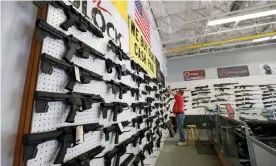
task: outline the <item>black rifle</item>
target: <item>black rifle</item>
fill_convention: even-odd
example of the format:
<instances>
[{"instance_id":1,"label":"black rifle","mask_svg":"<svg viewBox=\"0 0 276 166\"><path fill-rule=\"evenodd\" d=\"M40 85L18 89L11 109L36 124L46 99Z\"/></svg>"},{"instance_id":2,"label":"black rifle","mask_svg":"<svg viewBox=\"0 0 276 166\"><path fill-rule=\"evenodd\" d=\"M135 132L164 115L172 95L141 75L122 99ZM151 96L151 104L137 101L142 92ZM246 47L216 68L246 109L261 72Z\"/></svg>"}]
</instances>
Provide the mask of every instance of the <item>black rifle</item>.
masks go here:
<instances>
[{"instance_id":1,"label":"black rifle","mask_svg":"<svg viewBox=\"0 0 276 166\"><path fill-rule=\"evenodd\" d=\"M132 144L133 142L133 147L137 147L136 146L138 142L140 146L142 144L142 140L145 136L145 133L149 130L150 130L151 127L147 127L139 131L134 135L132 136L133 140Z\"/></svg>"},{"instance_id":2,"label":"black rifle","mask_svg":"<svg viewBox=\"0 0 276 166\"><path fill-rule=\"evenodd\" d=\"M130 91L132 96L132 97L136 96L136 100L139 100L140 95L139 90L138 88L133 88L129 86L125 85L123 86L127 88L126 89Z\"/></svg>"},{"instance_id":3,"label":"black rifle","mask_svg":"<svg viewBox=\"0 0 276 166\"><path fill-rule=\"evenodd\" d=\"M194 88L197 90L201 90L205 89L209 87L208 85L204 86L198 86Z\"/></svg>"},{"instance_id":4,"label":"black rifle","mask_svg":"<svg viewBox=\"0 0 276 166\"><path fill-rule=\"evenodd\" d=\"M234 86L235 89L246 89L248 87L254 87L258 85L241 85L239 86Z\"/></svg>"},{"instance_id":5,"label":"black rifle","mask_svg":"<svg viewBox=\"0 0 276 166\"><path fill-rule=\"evenodd\" d=\"M132 164L134 165L132 166L139 166L140 161L141 162L141 166L144 166L144 162L143 162L145 159L146 158L143 152L144 151L140 151L135 158Z\"/></svg>"},{"instance_id":6,"label":"black rifle","mask_svg":"<svg viewBox=\"0 0 276 166\"><path fill-rule=\"evenodd\" d=\"M263 97L262 100L264 100L272 98L276 98L276 96L269 96L267 97Z\"/></svg>"},{"instance_id":7,"label":"black rifle","mask_svg":"<svg viewBox=\"0 0 276 166\"><path fill-rule=\"evenodd\" d=\"M183 91L188 89L186 88L175 88L173 89L172 90L172 91L176 91L183 90Z\"/></svg>"},{"instance_id":8,"label":"black rifle","mask_svg":"<svg viewBox=\"0 0 276 166\"><path fill-rule=\"evenodd\" d=\"M235 97L242 97L246 96L247 97L255 95L259 95L260 94L255 94L245 93L241 95L235 95Z\"/></svg>"},{"instance_id":9,"label":"black rifle","mask_svg":"<svg viewBox=\"0 0 276 166\"><path fill-rule=\"evenodd\" d=\"M237 107L246 105L250 105L249 108L253 108L251 107L257 103L246 102L244 102L240 104L236 104Z\"/></svg>"},{"instance_id":10,"label":"black rifle","mask_svg":"<svg viewBox=\"0 0 276 166\"><path fill-rule=\"evenodd\" d=\"M147 103L150 104L154 101L155 101L155 99L151 97L147 97L146 100Z\"/></svg>"},{"instance_id":11,"label":"black rifle","mask_svg":"<svg viewBox=\"0 0 276 166\"><path fill-rule=\"evenodd\" d=\"M98 146L94 148L76 157L75 157L72 159L62 164L62 166L90 166L90 161L96 156L102 152L105 148L104 146Z\"/></svg>"},{"instance_id":12,"label":"black rifle","mask_svg":"<svg viewBox=\"0 0 276 166\"><path fill-rule=\"evenodd\" d=\"M134 124L138 124L137 125L137 128L140 129L140 125L143 123L143 119L147 118L149 116L147 115L142 115L138 116L132 119L132 123L134 128L136 125Z\"/></svg>"},{"instance_id":13,"label":"black rifle","mask_svg":"<svg viewBox=\"0 0 276 166\"><path fill-rule=\"evenodd\" d=\"M149 130L149 131L146 135L147 140L148 142L152 140L153 140L153 135L155 134L151 131L153 130Z\"/></svg>"},{"instance_id":14,"label":"black rifle","mask_svg":"<svg viewBox=\"0 0 276 166\"><path fill-rule=\"evenodd\" d=\"M139 73L140 72L147 73L140 65L133 60L130 61L131 67L131 68L137 72L138 75Z\"/></svg>"},{"instance_id":15,"label":"black rifle","mask_svg":"<svg viewBox=\"0 0 276 166\"><path fill-rule=\"evenodd\" d=\"M234 85L239 83L221 83L219 84L214 84L214 87L223 87L229 85Z\"/></svg>"},{"instance_id":16,"label":"black rifle","mask_svg":"<svg viewBox=\"0 0 276 166\"><path fill-rule=\"evenodd\" d=\"M145 110L146 115L151 115L152 109L154 107L150 106L146 106L148 107L145 107L144 112Z\"/></svg>"},{"instance_id":17,"label":"black rifle","mask_svg":"<svg viewBox=\"0 0 276 166\"><path fill-rule=\"evenodd\" d=\"M73 143L73 146L79 144L76 140L76 136L77 128L78 126L82 126L83 127L83 131L84 133L88 133L90 131L96 131L100 130L103 126L98 123L91 123L89 124L80 125L76 126L70 126L58 128L54 131L50 131L38 133L35 133L25 134L22 139L23 145L23 159L24 161L35 158L38 150L36 145L52 140L58 140L61 145L58 153L54 162L54 164L60 164L62 163L67 151L67 148L70 148Z\"/></svg>"},{"instance_id":18,"label":"black rifle","mask_svg":"<svg viewBox=\"0 0 276 166\"><path fill-rule=\"evenodd\" d=\"M145 102L140 102L136 103L132 103L131 108L132 106L133 112L136 112L137 107L139 109L139 113L140 115L143 108L144 110L145 106L149 105Z\"/></svg>"},{"instance_id":19,"label":"black rifle","mask_svg":"<svg viewBox=\"0 0 276 166\"><path fill-rule=\"evenodd\" d=\"M255 91L257 90L250 90L246 89L248 90L242 90L234 91L234 93L249 92Z\"/></svg>"},{"instance_id":20,"label":"black rifle","mask_svg":"<svg viewBox=\"0 0 276 166\"><path fill-rule=\"evenodd\" d=\"M132 152L130 155L129 153L129 156L119 165L122 166L128 166L129 164L135 156Z\"/></svg>"},{"instance_id":21,"label":"black rifle","mask_svg":"<svg viewBox=\"0 0 276 166\"><path fill-rule=\"evenodd\" d=\"M154 144L153 146L153 141L150 141L148 144L144 145L143 150L143 152L147 151L150 156L153 152Z\"/></svg>"},{"instance_id":22,"label":"black rifle","mask_svg":"<svg viewBox=\"0 0 276 166\"><path fill-rule=\"evenodd\" d=\"M267 101L265 102L264 100L263 104L276 104L276 101Z\"/></svg>"},{"instance_id":23,"label":"black rifle","mask_svg":"<svg viewBox=\"0 0 276 166\"><path fill-rule=\"evenodd\" d=\"M62 9L65 14L67 18L68 19L59 26L62 28L62 29L67 31L69 27L73 26L74 25L78 30L82 32L86 32L87 30L96 36L100 38L102 38L104 37L102 32L94 25L83 16L78 11L74 9L72 5L67 6L63 1L33 1L34 5L35 5L40 8L48 4L50 4L56 8Z\"/></svg>"},{"instance_id":24,"label":"black rifle","mask_svg":"<svg viewBox=\"0 0 276 166\"><path fill-rule=\"evenodd\" d=\"M131 76L133 81L137 83L138 87L140 87L140 84L144 82L143 80L144 79L139 76L140 75L135 75L135 74L130 72L130 71L126 69L125 71L122 71L122 76L125 76L130 75Z\"/></svg>"},{"instance_id":25,"label":"black rifle","mask_svg":"<svg viewBox=\"0 0 276 166\"><path fill-rule=\"evenodd\" d=\"M197 101L199 100L206 101L202 99L209 99L209 101L211 97L198 97L200 98L195 98L191 101Z\"/></svg>"},{"instance_id":26,"label":"black rifle","mask_svg":"<svg viewBox=\"0 0 276 166\"><path fill-rule=\"evenodd\" d=\"M77 111L81 112L87 110L91 108L93 103L103 102L104 100L100 95L90 94L81 93L75 92L69 92L65 94L59 93L36 91L34 95L35 100L36 112L37 113L44 113L48 111L48 102L57 101L63 101L67 103L67 104L71 106L71 108L65 121L65 122L74 123L75 116Z\"/></svg>"},{"instance_id":27,"label":"black rifle","mask_svg":"<svg viewBox=\"0 0 276 166\"><path fill-rule=\"evenodd\" d=\"M66 48L66 50L63 57L67 62L71 62L73 55L75 55L82 58L89 58L89 55L93 55L95 57L100 59L105 60L105 58L103 54L79 40L72 35L67 35L64 33L58 30L43 20L39 19L36 22L36 32L35 37L38 42L41 42L45 37L49 36L54 39L59 39L64 41Z\"/></svg>"},{"instance_id":28,"label":"black rifle","mask_svg":"<svg viewBox=\"0 0 276 166\"><path fill-rule=\"evenodd\" d=\"M215 88L215 90L219 90L220 92L224 92L226 90L230 90L230 88Z\"/></svg>"},{"instance_id":29,"label":"black rifle","mask_svg":"<svg viewBox=\"0 0 276 166\"><path fill-rule=\"evenodd\" d=\"M112 89L112 93L115 94L119 92L119 99L122 99L123 94L125 94L129 88L130 87L120 82L117 82L113 80L109 80L111 81L105 81L108 86Z\"/></svg>"},{"instance_id":30,"label":"black rifle","mask_svg":"<svg viewBox=\"0 0 276 166\"><path fill-rule=\"evenodd\" d=\"M106 69L107 73L112 73L112 68L114 67L117 73L117 79L121 80L122 72L122 66L119 64L117 64L110 59L109 58L105 60Z\"/></svg>"},{"instance_id":31,"label":"black rifle","mask_svg":"<svg viewBox=\"0 0 276 166\"><path fill-rule=\"evenodd\" d=\"M232 94L226 93L219 93L221 94L216 94L215 97L225 96L228 95L228 96Z\"/></svg>"},{"instance_id":32,"label":"black rifle","mask_svg":"<svg viewBox=\"0 0 276 166\"><path fill-rule=\"evenodd\" d=\"M105 141L108 141L109 139L109 134L110 132L115 133L115 144L118 144L119 140L119 135L120 135L125 132L130 132L128 131L121 132L123 131L121 131L119 126L117 122L116 124L112 124L111 126L107 127L104 128L103 131L105 135ZM123 124L121 125L124 127L128 126L130 122L128 121L124 121L119 123Z\"/></svg>"},{"instance_id":33,"label":"black rifle","mask_svg":"<svg viewBox=\"0 0 276 166\"><path fill-rule=\"evenodd\" d=\"M113 52L118 56L120 61L122 61L124 59L125 60L129 60L129 58L127 54L121 49L123 48L121 48L115 44L112 40L109 40L108 43L110 46Z\"/></svg>"},{"instance_id":34,"label":"black rifle","mask_svg":"<svg viewBox=\"0 0 276 166\"><path fill-rule=\"evenodd\" d=\"M195 93L190 94L193 96L201 94L202 94L206 95L212 92L197 92Z\"/></svg>"},{"instance_id":35,"label":"black rifle","mask_svg":"<svg viewBox=\"0 0 276 166\"><path fill-rule=\"evenodd\" d=\"M41 66L42 72L50 75L52 74L54 66L59 68L65 70L69 77L69 79L70 79L65 88L66 89L70 91L73 91L74 86L77 80L76 81L77 76L79 79L78 81L83 84L88 84L92 80L102 81L103 80L103 76L88 70L79 66L75 65L72 63L68 63L62 60L60 60L49 55L45 53L44 52L41 56ZM74 74L78 71L79 75Z\"/></svg>"},{"instance_id":36,"label":"black rifle","mask_svg":"<svg viewBox=\"0 0 276 166\"><path fill-rule=\"evenodd\" d=\"M265 97L266 96L270 96L274 93L264 93L261 95Z\"/></svg>"},{"instance_id":37,"label":"black rifle","mask_svg":"<svg viewBox=\"0 0 276 166\"><path fill-rule=\"evenodd\" d=\"M110 110L113 112L113 121L117 121L117 114L119 114L124 110L122 109L130 106L126 103L120 102L112 102L110 103L101 103L100 106L102 109L103 119L106 119L107 117L107 111Z\"/></svg>"},{"instance_id":38,"label":"black rifle","mask_svg":"<svg viewBox=\"0 0 276 166\"><path fill-rule=\"evenodd\" d=\"M192 91L191 92L191 93L200 92L209 92L211 90L209 89L196 89Z\"/></svg>"},{"instance_id":39,"label":"black rifle","mask_svg":"<svg viewBox=\"0 0 276 166\"><path fill-rule=\"evenodd\" d=\"M237 99L235 100L236 102L248 100L256 100L253 98L243 98L241 99Z\"/></svg>"}]
</instances>

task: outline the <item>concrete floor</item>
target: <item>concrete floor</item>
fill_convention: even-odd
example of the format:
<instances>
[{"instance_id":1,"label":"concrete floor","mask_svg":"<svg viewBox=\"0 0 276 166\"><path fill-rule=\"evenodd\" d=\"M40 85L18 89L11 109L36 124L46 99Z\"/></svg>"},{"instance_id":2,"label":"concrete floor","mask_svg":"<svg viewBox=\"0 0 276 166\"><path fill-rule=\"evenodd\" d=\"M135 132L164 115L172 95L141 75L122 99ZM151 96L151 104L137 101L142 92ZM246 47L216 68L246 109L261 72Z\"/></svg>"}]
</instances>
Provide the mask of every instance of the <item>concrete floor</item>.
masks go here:
<instances>
[{"instance_id":1,"label":"concrete floor","mask_svg":"<svg viewBox=\"0 0 276 166\"><path fill-rule=\"evenodd\" d=\"M163 147L155 165L156 166L220 166L222 165L220 161L216 155L206 155L198 154L195 147L194 146L190 144L187 146L180 146L176 145L176 143L179 139L179 138L178 134L177 136L176 134L174 138L168 138L165 143Z\"/></svg>"}]
</instances>

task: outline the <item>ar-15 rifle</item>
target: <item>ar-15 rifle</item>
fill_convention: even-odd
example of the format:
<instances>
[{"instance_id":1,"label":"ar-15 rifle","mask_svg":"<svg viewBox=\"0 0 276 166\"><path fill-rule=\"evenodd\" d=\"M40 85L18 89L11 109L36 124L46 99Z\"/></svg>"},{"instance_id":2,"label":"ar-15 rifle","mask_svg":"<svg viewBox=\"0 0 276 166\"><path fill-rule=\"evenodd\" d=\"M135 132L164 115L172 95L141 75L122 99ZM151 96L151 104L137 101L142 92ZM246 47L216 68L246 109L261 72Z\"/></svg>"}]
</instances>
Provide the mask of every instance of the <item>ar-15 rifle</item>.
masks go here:
<instances>
[{"instance_id":1,"label":"ar-15 rifle","mask_svg":"<svg viewBox=\"0 0 276 166\"><path fill-rule=\"evenodd\" d=\"M228 95L228 96L232 94L226 93L222 93L220 94L216 94L215 97L225 96Z\"/></svg>"},{"instance_id":2,"label":"ar-15 rifle","mask_svg":"<svg viewBox=\"0 0 276 166\"><path fill-rule=\"evenodd\" d=\"M63 9L63 11L67 18L68 19L59 26L64 30L68 31L68 28L72 26L73 24L79 31L84 32L88 31L87 30L96 36L100 38L102 38L104 37L102 32L94 25L83 16L75 9L74 9L72 5L67 6L63 1L33 1L34 5L35 5L40 8L44 7L46 5L50 4L56 8Z\"/></svg>"},{"instance_id":3,"label":"ar-15 rifle","mask_svg":"<svg viewBox=\"0 0 276 166\"><path fill-rule=\"evenodd\" d=\"M103 131L105 135L105 141L108 141L109 139L109 134L110 132L115 133L115 144L118 144L119 140L119 135L120 135L125 132L130 132L128 131L121 131L118 123L114 124L110 125L112 126L106 127L104 128ZM121 125L124 127L128 126L130 122L128 121L123 121L119 123L123 124Z\"/></svg>"},{"instance_id":4,"label":"ar-15 rifle","mask_svg":"<svg viewBox=\"0 0 276 166\"><path fill-rule=\"evenodd\" d=\"M204 88L205 89L209 87L208 85L204 86L198 86L194 88L197 90L201 90L201 92Z\"/></svg>"},{"instance_id":5,"label":"ar-15 rifle","mask_svg":"<svg viewBox=\"0 0 276 166\"><path fill-rule=\"evenodd\" d=\"M152 127L147 127L139 131L133 136L132 135L133 140L132 144L133 142L133 147L137 147L136 146L138 142L140 146L142 144L142 140L145 136L145 132L146 132ZM139 143L138 141L139 138Z\"/></svg>"},{"instance_id":6,"label":"ar-15 rifle","mask_svg":"<svg viewBox=\"0 0 276 166\"><path fill-rule=\"evenodd\" d=\"M54 164L60 164L62 163L67 151L67 148L70 148L73 143L73 147L74 146L82 142L84 140L77 140L80 142L76 142L76 133L79 128L82 128L84 133L88 133L90 131L96 131L100 130L103 126L98 123L89 123L91 124L87 124L75 126L69 126L58 128L54 131L50 131L38 133L35 133L25 134L22 139L24 148L23 151L23 159L24 161L35 158L38 150L37 148L38 144L39 144L52 140L58 140L61 145L60 147L61 147L58 153L54 162Z\"/></svg>"},{"instance_id":7,"label":"ar-15 rifle","mask_svg":"<svg viewBox=\"0 0 276 166\"><path fill-rule=\"evenodd\" d=\"M117 121L117 114L119 114L124 110L122 109L130 106L126 103L120 102L113 102L111 103L101 103L100 106L102 109L103 119L106 119L107 117L107 111L110 110L113 112L113 121Z\"/></svg>"},{"instance_id":8,"label":"ar-15 rifle","mask_svg":"<svg viewBox=\"0 0 276 166\"><path fill-rule=\"evenodd\" d=\"M41 66L42 72L47 74L51 75L53 71L53 66L57 67L61 69L65 70L69 77L69 81L66 86L65 89L70 90L68 91L73 91L74 86L76 81L77 81L83 84L88 84L92 80L102 81L103 80L103 76L83 68L72 63L68 63L66 62L53 57L45 53L44 52L41 56ZM80 74L75 74L78 73Z\"/></svg>"},{"instance_id":9,"label":"ar-15 rifle","mask_svg":"<svg viewBox=\"0 0 276 166\"><path fill-rule=\"evenodd\" d=\"M134 124L138 124L137 125L137 128L140 129L140 125L143 123L143 119L147 118L149 116L147 115L142 115L138 116L132 119L132 123L134 128L136 125Z\"/></svg>"},{"instance_id":10,"label":"ar-15 rifle","mask_svg":"<svg viewBox=\"0 0 276 166\"><path fill-rule=\"evenodd\" d=\"M214 87L223 87L229 85L234 85L239 83L221 83L219 84L214 84Z\"/></svg>"},{"instance_id":11,"label":"ar-15 rifle","mask_svg":"<svg viewBox=\"0 0 276 166\"><path fill-rule=\"evenodd\" d=\"M118 56L120 61L122 61L124 59L125 60L129 60L130 59L126 53L121 49L123 48L121 48L114 43L114 41L110 40L109 39L108 43L110 46L113 52Z\"/></svg>"},{"instance_id":12,"label":"ar-15 rifle","mask_svg":"<svg viewBox=\"0 0 276 166\"><path fill-rule=\"evenodd\" d=\"M241 95L235 95L235 97L242 97L246 96L247 97L255 95L259 95L260 94L255 94L245 93Z\"/></svg>"},{"instance_id":13,"label":"ar-15 rifle","mask_svg":"<svg viewBox=\"0 0 276 166\"><path fill-rule=\"evenodd\" d=\"M269 96L267 97L263 97L262 100L264 100L272 98L276 98L276 96Z\"/></svg>"},{"instance_id":14,"label":"ar-15 rifle","mask_svg":"<svg viewBox=\"0 0 276 166\"><path fill-rule=\"evenodd\" d=\"M241 85L239 86L234 86L235 89L246 89L248 87L254 87L258 85Z\"/></svg>"},{"instance_id":15,"label":"ar-15 rifle","mask_svg":"<svg viewBox=\"0 0 276 166\"><path fill-rule=\"evenodd\" d=\"M149 105L145 102L140 102L136 103L132 103L131 108L132 106L133 112L136 112L136 108L140 109L139 110L139 113L140 115L143 108L144 110L145 106Z\"/></svg>"},{"instance_id":16,"label":"ar-15 rifle","mask_svg":"<svg viewBox=\"0 0 276 166\"><path fill-rule=\"evenodd\" d=\"M212 92L196 92L191 94L192 96L199 95L201 94L206 95Z\"/></svg>"},{"instance_id":17,"label":"ar-15 rifle","mask_svg":"<svg viewBox=\"0 0 276 166\"><path fill-rule=\"evenodd\" d=\"M237 107L246 105L250 105L249 108L253 108L251 107L257 103L246 102L244 102L240 104L236 104Z\"/></svg>"},{"instance_id":18,"label":"ar-15 rifle","mask_svg":"<svg viewBox=\"0 0 276 166\"><path fill-rule=\"evenodd\" d=\"M121 156L125 154L126 152L127 147L132 141L133 143L133 138L130 138L126 140L113 148L113 150L109 151L106 153L105 152L104 158L105 162L105 166L111 166L111 162L112 158L114 158L116 155L115 166L119 166L120 162L120 160Z\"/></svg>"},{"instance_id":19,"label":"ar-15 rifle","mask_svg":"<svg viewBox=\"0 0 276 166\"><path fill-rule=\"evenodd\" d=\"M269 104L276 104L276 101L265 101L267 102L264 101L263 103L264 105Z\"/></svg>"},{"instance_id":20,"label":"ar-15 rifle","mask_svg":"<svg viewBox=\"0 0 276 166\"><path fill-rule=\"evenodd\" d=\"M141 166L144 166L144 162L143 162L146 158L143 152L144 151L140 151L135 158L132 164L134 165L132 166L139 166L140 161L141 162Z\"/></svg>"},{"instance_id":21,"label":"ar-15 rifle","mask_svg":"<svg viewBox=\"0 0 276 166\"><path fill-rule=\"evenodd\" d=\"M106 60L103 54L79 40L72 35L67 35L50 25L45 21L40 19L39 18L36 22L36 32L35 37L38 42L41 42L45 37L49 36L54 39L59 39L64 41L66 48L66 50L63 57L67 62L71 62L71 60L74 54L79 57L87 59L91 55L102 60Z\"/></svg>"},{"instance_id":22,"label":"ar-15 rifle","mask_svg":"<svg viewBox=\"0 0 276 166\"><path fill-rule=\"evenodd\" d=\"M249 92L255 91L257 90L250 90L246 89L248 90L242 90L234 91L234 93Z\"/></svg>"},{"instance_id":23,"label":"ar-15 rifle","mask_svg":"<svg viewBox=\"0 0 276 166\"><path fill-rule=\"evenodd\" d=\"M117 73L117 79L121 80L122 72L122 66L119 64L117 64L110 59L109 58L105 60L106 69L107 73L112 73L112 68L114 67Z\"/></svg>"},{"instance_id":24,"label":"ar-15 rifle","mask_svg":"<svg viewBox=\"0 0 276 166\"><path fill-rule=\"evenodd\" d=\"M226 90L230 90L230 88L215 88L215 90L219 90L220 92L224 92Z\"/></svg>"},{"instance_id":25,"label":"ar-15 rifle","mask_svg":"<svg viewBox=\"0 0 276 166\"><path fill-rule=\"evenodd\" d=\"M84 153L83 153L80 155L62 164L62 166L90 166L90 161L96 156L102 152L105 148L106 147L99 145L101 146L98 146Z\"/></svg>"},{"instance_id":26,"label":"ar-15 rifle","mask_svg":"<svg viewBox=\"0 0 276 166\"><path fill-rule=\"evenodd\" d=\"M198 97L200 98L195 98L191 101L197 101L199 100L206 101L202 99L209 99L208 102L210 99L212 97Z\"/></svg>"},{"instance_id":27,"label":"ar-15 rifle","mask_svg":"<svg viewBox=\"0 0 276 166\"><path fill-rule=\"evenodd\" d=\"M104 100L100 95L90 94L81 93L75 92L70 92L65 94L59 93L36 91L34 97L35 99L36 113L44 113L48 111L48 102L57 101L63 101L67 103L67 104L72 106L65 121L66 122L70 123L74 123L75 116L77 111L81 112L87 110L91 108L93 103L103 102Z\"/></svg>"},{"instance_id":28,"label":"ar-15 rifle","mask_svg":"<svg viewBox=\"0 0 276 166\"><path fill-rule=\"evenodd\" d=\"M128 166L129 164L135 156L133 153L130 153L128 157L119 165L122 166Z\"/></svg>"},{"instance_id":29,"label":"ar-15 rifle","mask_svg":"<svg viewBox=\"0 0 276 166\"><path fill-rule=\"evenodd\" d=\"M131 65L131 68L137 72L138 75L139 73L140 72L147 73L140 65L133 60L130 61Z\"/></svg>"},{"instance_id":30,"label":"ar-15 rifle","mask_svg":"<svg viewBox=\"0 0 276 166\"><path fill-rule=\"evenodd\" d=\"M129 87L129 86L126 85L120 82L116 82L113 80L109 80L111 81L105 81L106 84L112 89L112 93L115 94L119 92L119 99L122 99L123 93L124 95L127 91Z\"/></svg>"},{"instance_id":31,"label":"ar-15 rifle","mask_svg":"<svg viewBox=\"0 0 276 166\"><path fill-rule=\"evenodd\" d=\"M235 101L237 102L242 101L255 100L254 98L242 98L240 99L236 99Z\"/></svg>"},{"instance_id":32,"label":"ar-15 rifle","mask_svg":"<svg viewBox=\"0 0 276 166\"><path fill-rule=\"evenodd\" d=\"M148 117L145 122L147 123L145 124L149 127L152 127L153 120L157 117L155 116L150 116L152 117Z\"/></svg>"},{"instance_id":33,"label":"ar-15 rifle","mask_svg":"<svg viewBox=\"0 0 276 166\"><path fill-rule=\"evenodd\" d=\"M129 70L124 70L126 71L122 71L122 76L130 75L131 76L133 81L137 83L138 87L140 87L140 84L144 82L143 77L142 79L139 75L135 75L135 74L130 72Z\"/></svg>"}]
</instances>

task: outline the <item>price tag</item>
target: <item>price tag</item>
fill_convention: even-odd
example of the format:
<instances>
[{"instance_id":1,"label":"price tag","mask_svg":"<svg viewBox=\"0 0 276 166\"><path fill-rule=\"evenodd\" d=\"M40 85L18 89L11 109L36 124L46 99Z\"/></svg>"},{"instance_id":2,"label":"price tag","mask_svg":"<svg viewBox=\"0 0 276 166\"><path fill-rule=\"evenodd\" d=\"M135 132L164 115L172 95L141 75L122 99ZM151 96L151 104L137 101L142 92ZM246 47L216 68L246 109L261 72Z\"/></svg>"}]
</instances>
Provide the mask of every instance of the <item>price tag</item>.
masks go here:
<instances>
[{"instance_id":1,"label":"price tag","mask_svg":"<svg viewBox=\"0 0 276 166\"><path fill-rule=\"evenodd\" d=\"M79 68L76 66L74 66L75 75L76 81L81 82L80 79L80 75Z\"/></svg>"},{"instance_id":2,"label":"price tag","mask_svg":"<svg viewBox=\"0 0 276 166\"><path fill-rule=\"evenodd\" d=\"M118 124L120 131L121 132L125 131L124 130L123 126L122 125L120 121Z\"/></svg>"},{"instance_id":3,"label":"price tag","mask_svg":"<svg viewBox=\"0 0 276 166\"><path fill-rule=\"evenodd\" d=\"M84 142L84 139L83 126L77 126L76 131L76 142L75 140L76 144L80 144Z\"/></svg>"}]
</instances>

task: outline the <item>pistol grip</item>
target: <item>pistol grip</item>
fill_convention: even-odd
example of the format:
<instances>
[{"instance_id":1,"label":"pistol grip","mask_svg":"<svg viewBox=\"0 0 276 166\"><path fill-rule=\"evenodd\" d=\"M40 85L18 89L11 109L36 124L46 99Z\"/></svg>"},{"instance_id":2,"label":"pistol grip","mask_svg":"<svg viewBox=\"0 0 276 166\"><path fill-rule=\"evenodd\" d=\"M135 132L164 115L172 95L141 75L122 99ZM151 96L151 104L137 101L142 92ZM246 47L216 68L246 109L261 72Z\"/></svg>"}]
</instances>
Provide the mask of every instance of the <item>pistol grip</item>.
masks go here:
<instances>
[{"instance_id":1,"label":"pistol grip","mask_svg":"<svg viewBox=\"0 0 276 166\"><path fill-rule=\"evenodd\" d=\"M113 116L113 121L117 121L117 111L114 111Z\"/></svg>"},{"instance_id":2,"label":"pistol grip","mask_svg":"<svg viewBox=\"0 0 276 166\"><path fill-rule=\"evenodd\" d=\"M44 113L48 111L48 107L49 107L47 102L45 101L38 101L40 100L36 101L35 105L36 103L36 113Z\"/></svg>"},{"instance_id":3,"label":"pistol grip","mask_svg":"<svg viewBox=\"0 0 276 166\"><path fill-rule=\"evenodd\" d=\"M65 88L65 89L69 91L73 91L74 86L76 81L75 82L75 78L71 78L73 79L70 79Z\"/></svg>"},{"instance_id":4,"label":"pistol grip","mask_svg":"<svg viewBox=\"0 0 276 166\"><path fill-rule=\"evenodd\" d=\"M23 159L24 161L29 160L35 158L36 155L38 150L36 146L29 145L31 146L24 146L23 151Z\"/></svg>"},{"instance_id":5,"label":"pistol grip","mask_svg":"<svg viewBox=\"0 0 276 166\"><path fill-rule=\"evenodd\" d=\"M116 130L115 137L115 144L118 144L119 140L119 134Z\"/></svg>"},{"instance_id":6,"label":"pistol grip","mask_svg":"<svg viewBox=\"0 0 276 166\"><path fill-rule=\"evenodd\" d=\"M76 50L80 48L80 46L72 42L71 40L73 40L73 39L69 37L70 38L67 38L66 42L66 46L67 48L64 54L64 58L67 62L71 62L73 56L76 52Z\"/></svg>"},{"instance_id":7,"label":"pistol grip","mask_svg":"<svg viewBox=\"0 0 276 166\"><path fill-rule=\"evenodd\" d=\"M72 105L72 106L65 121L66 122L70 123L74 123L75 119L74 121L78 107L77 105Z\"/></svg>"},{"instance_id":8,"label":"pistol grip","mask_svg":"<svg viewBox=\"0 0 276 166\"><path fill-rule=\"evenodd\" d=\"M120 86L119 93L119 99L122 99L122 88Z\"/></svg>"},{"instance_id":9,"label":"pistol grip","mask_svg":"<svg viewBox=\"0 0 276 166\"><path fill-rule=\"evenodd\" d=\"M105 141L108 141L109 139L109 132L105 132Z\"/></svg>"},{"instance_id":10,"label":"pistol grip","mask_svg":"<svg viewBox=\"0 0 276 166\"><path fill-rule=\"evenodd\" d=\"M74 14L71 12L69 11L71 10L67 10L67 12L65 12L65 14L67 18L68 19L59 26L64 30L68 31L68 28L72 26L78 19L78 18L76 15L74 18Z\"/></svg>"},{"instance_id":11,"label":"pistol grip","mask_svg":"<svg viewBox=\"0 0 276 166\"><path fill-rule=\"evenodd\" d=\"M107 109L102 108L103 119L106 119L107 117Z\"/></svg>"}]
</instances>

